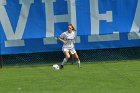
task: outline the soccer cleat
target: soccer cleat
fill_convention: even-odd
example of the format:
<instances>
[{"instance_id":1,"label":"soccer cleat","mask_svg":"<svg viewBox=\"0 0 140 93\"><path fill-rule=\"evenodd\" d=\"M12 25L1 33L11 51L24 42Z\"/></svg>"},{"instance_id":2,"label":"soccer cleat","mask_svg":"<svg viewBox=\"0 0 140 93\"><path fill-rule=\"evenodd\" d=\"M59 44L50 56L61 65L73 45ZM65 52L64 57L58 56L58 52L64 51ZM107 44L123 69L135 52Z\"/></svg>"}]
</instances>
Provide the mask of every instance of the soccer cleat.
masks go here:
<instances>
[{"instance_id":1,"label":"soccer cleat","mask_svg":"<svg viewBox=\"0 0 140 93\"><path fill-rule=\"evenodd\" d=\"M65 67L62 65L60 65L60 69L63 69Z\"/></svg>"}]
</instances>

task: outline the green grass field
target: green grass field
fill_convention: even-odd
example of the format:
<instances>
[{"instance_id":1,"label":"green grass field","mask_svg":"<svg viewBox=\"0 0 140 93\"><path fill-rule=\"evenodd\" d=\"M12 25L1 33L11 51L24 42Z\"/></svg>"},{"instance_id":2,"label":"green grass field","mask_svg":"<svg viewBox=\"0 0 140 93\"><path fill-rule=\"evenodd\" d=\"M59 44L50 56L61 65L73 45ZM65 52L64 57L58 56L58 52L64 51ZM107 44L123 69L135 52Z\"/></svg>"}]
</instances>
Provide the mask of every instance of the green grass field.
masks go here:
<instances>
[{"instance_id":1,"label":"green grass field","mask_svg":"<svg viewBox=\"0 0 140 93\"><path fill-rule=\"evenodd\" d=\"M71 65L67 64L63 70L55 71L52 70L50 64L45 65L33 66L7 66L1 69L0 70L0 93L139 93L140 91L140 60L128 60L130 61L114 62L110 62L88 63L90 64L83 63L81 64L82 68L78 69L75 65Z\"/></svg>"}]
</instances>

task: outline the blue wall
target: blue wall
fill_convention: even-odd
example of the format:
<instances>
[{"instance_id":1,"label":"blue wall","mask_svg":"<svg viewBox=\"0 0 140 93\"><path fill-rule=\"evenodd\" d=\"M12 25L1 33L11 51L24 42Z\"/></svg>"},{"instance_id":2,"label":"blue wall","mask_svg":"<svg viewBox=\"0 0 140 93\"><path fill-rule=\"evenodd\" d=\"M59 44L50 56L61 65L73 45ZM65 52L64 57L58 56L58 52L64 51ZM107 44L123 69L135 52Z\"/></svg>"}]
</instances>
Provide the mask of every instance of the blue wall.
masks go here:
<instances>
[{"instance_id":1,"label":"blue wall","mask_svg":"<svg viewBox=\"0 0 140 93\"><path fill-rule=\"evenodd\" d=\"M75 47L78 50L98 49L111 48L134 47L140 47L140 18L137 16L140 16L140 0L69 0L58 0L51 2L47 2L50 0L0 0L0 42L1 48L0 53L1 55L10 54L28 53L39 52L44 52L61 51L62 43L54 39L63 32L67 30L67 26L70 22L75 26L77 35L78 36L76 40Z\"/></svg>"}]
</instances>

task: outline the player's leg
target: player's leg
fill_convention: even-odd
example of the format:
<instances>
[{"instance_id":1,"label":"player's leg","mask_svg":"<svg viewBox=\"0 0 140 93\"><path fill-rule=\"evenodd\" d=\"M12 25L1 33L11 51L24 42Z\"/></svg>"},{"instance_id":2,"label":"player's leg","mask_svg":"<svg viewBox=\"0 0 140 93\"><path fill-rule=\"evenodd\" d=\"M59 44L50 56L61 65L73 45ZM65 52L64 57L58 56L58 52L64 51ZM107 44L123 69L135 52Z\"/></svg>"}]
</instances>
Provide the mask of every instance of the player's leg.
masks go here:
<instances>
[{"instance_id":1,"label":"player's leg","mask_svg":"<svg viewBox=\"0 0 140 93\"><path fill-rule=\"evenodd\" d=\"M80 67L80 60L78 55L74 48L70 50L70 54L71 53L73 57L76 61L78 64L79 69Z\"/></svg>"},{"instance_id":2,"label":"player's leg","mask_svg":"<svg viewBox=\"0 0 140 93\"><path fill-rule=\"evenodd\" d=\"M73 57L76 61L78 64L79 69L80 67L80 60L78 56L77 52L73 54Z\"/></svg>"},{"instance_id":3,"label":"player's leg","mask_svg":"<svg viewBox=\"0 0 140 93\"><path fill-rule=\"evenodd\" d=\"M70 57L69 50L67 49L63 49L63 54L64 52L65 58L64 57L63 61L60 66L61 70L63 68L65 63L67 62Z\"/></svg>"}]
</instances>

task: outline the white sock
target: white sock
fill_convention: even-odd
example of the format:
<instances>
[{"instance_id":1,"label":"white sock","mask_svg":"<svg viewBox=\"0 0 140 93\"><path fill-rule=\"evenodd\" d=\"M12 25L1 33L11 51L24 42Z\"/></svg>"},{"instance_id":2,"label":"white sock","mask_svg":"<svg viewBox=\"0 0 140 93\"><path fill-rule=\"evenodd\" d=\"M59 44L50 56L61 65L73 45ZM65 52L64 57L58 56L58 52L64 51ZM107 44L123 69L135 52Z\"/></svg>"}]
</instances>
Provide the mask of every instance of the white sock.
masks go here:
<instances>
[{"instance_id":1,"label":"white sock","mask_svg":"<svg viewBox=\"0 0 140 93\"><path fill-rule=\"evenodd\" d=\"M79 69L80 67L80 61L77 61L78 65Z\"/></svg>"},{"instance_id":2,"label":"white sock","mask_svg":"<svg viewBox=\"0 0 140 93\"><path fill-rule=\"evenodd\" d=\"M63 64L67 62L67 60L68 59L64 58L62 63L61 64L61 65L65 65Z\"/></svg>"}]
</instances>

